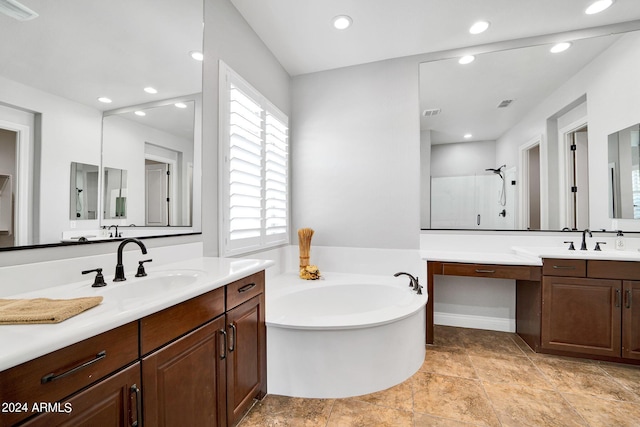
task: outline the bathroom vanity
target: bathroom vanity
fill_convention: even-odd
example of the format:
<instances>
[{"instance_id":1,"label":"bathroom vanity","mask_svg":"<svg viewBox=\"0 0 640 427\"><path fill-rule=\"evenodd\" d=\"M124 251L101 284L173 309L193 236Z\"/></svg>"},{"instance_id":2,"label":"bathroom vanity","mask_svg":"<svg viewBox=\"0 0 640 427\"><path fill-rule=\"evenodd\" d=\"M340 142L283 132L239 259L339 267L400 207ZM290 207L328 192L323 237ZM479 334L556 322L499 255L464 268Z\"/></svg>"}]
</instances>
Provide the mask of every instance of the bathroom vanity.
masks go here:
<instances>
[{"instance_id":1,"label":"bathroom vanity","mask_svg":"<svg viewBox=\"0 0 640 427\"><path fill-rule=\"evenodd\" d=\"M266 348L264 268L259 262L245 269L244 277L230 281L218 275L207 290L196 296L144 315L140 318L0 372L0 400L3 406L0 415L0 425L50 426L63 424L140 426L145 425L196 425L229 426L236 424L252 404L254 398L262 398L266 393ZM18 328L48 328L53 331L64 328L63 323L55 325L25 325ZM126 298L109 302L106 295L103 303L127 306ZM91 324L92 310L75 317L84 317ZM239 276L230 267L227 277ZM99 305L94 315L100 317ZM136 286L132 280L129 286Z\"/></svg>"},{"instance_id":2,"label":"bathroom vanity","mask_svg":"<svg viewBox=\"0 0 640 427\"><path fill-rule=\"evenodd\" d=\"M530 251L536 256L529 256L523 251L516 250L513 254L442 254L430 253L423 256L427 262L427 288L429 296L427 308L427 343L433 344L433 297L435 275L442 275L511 279L515 280L516 292L516 332L536 352L578 357L593 358L626 363L640 363L640 303L633 304L640 300L640 262L634 260L638 255L611 252L607 253L549 250Z\"/></svg>"}]
</instances>

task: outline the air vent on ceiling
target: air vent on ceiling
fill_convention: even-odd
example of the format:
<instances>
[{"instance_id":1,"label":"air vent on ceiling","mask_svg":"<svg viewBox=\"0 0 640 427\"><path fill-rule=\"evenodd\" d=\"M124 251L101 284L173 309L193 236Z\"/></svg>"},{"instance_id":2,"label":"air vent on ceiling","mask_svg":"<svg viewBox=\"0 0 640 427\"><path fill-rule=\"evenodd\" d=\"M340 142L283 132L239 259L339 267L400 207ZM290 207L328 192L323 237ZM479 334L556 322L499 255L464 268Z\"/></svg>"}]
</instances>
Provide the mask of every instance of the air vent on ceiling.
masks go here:
<instances>
[{"instance_id":1,"label":"air vent on ceiling","mask_svg":"<svg viewBox=\"0 0 640 427\"><path fill-rule=\"evenodd\" d=\"M422 115L425 117L430 117L438 115L441 111L441 109L427 109L423 111Z\"/></svg>"},{"instance_id":2,"label":"air vent on ceiling","mask_svg":"<svg viewBox=\"0 0 640 427\"><path fill-rule=\"evenodd\" d=\"M0 12L19 21L27 21L38 17L39 15L35 12L15 0L0 0Z\"/></svg>"},{"instance_id":3,"label":"air vent on ceiling","mask_svg":"<svg viewBox=\"0 0 640 427\"><path fill-rule=\"evenodd\" d=\"M501 101L497 107L498 108L505 108L509 106L513 101L514 100L509 99L507 100L505 100Z\"/></svg>"}]
</instances>

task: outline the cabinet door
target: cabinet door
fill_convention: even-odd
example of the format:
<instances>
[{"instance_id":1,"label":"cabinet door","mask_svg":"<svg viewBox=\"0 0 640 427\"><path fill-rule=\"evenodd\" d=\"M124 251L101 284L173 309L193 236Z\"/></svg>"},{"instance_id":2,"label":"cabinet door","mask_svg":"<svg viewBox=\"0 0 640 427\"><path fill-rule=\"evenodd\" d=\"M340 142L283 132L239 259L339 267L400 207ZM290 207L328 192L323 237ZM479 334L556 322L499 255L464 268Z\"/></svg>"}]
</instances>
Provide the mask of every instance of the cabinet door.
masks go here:
<instances>
[{"instance_id":1,"label":"cabinet door","mask_svg":"<svg viewBox=\"0 0 640 427\"><path fill-rule=\"evenodd\" d=\"M183 337L143 358L142 363L144 421L146 426L224 426L226 417L224 401L225 385L225 368L226 346L224 316L221 316Z\"/></svg>"},{"instance_id":2,"label":"cabinet door","mask_svg":"<svg viewBox=\"0 0 640 427\"><path fill-rule=\"evenodd\" d=\"M264 306L264 294L260 294L227 313L228 350L227 371L227 406L228 426L234 425L249 407L255 397L262 397L266 392L266 336Z\"/></svg>"},{"instance_id":3,"label":"cabinet door","mask_svg":"<svg viewBox=\"0 0 640 427\"><path fill-rule=\"evenodd\" d=\"M542 321L542 329L541 344L543 349L604 356L621 357L621 315L622 281L609 280L545 276L543 280Z\"/></svg>"},{"instance_id":4,"label":"cabinet door","mask_svg":"<svg viewBox=\"0 0 640 427\"><path fill-rule=\"evenodd\" d=\"M38 427L86 426L87 427L140 426L140 366L139 362L118 373L111 376L81 392L53 406L43 408L46 412L26 422L23 426Z\"/></svg>"},{"instance_id":5,"label":"cabinet door","mask_svg":"<svg viewBox=\"0 0 640 427\"><path fill-rule=\"evenodd\" d=\"M623 349L622 356L626 358L640 359L640 281L624 281L623 325Z\"/></svg>"}]
</instances>

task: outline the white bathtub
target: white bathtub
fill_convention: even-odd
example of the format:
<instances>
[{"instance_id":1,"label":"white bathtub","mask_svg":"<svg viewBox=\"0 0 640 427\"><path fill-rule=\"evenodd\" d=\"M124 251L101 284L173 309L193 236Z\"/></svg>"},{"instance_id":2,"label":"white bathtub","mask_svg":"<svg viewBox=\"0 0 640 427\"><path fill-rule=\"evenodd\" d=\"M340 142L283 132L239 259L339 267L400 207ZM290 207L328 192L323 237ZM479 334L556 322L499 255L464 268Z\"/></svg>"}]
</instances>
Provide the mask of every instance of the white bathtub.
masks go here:
<instances>
[{"instance_id":1,"label":"white bathtub","mask_svg":"<svg viewBox=\"0 0 640 427\"><path fill-rule=\"evenodd\" d=\"M315 281L300 280L295 274L285 274L267 281L267 300L266 311L268 368L267 372L268 392L272 394L312 398L334 398L361 395L385 389L402 382L415 373L423 363L425 352L425 315L426 295L418 295L408 287L407 277L354 275L350 274L324 273L325 280Z\"/></svg>"}]
</instances>

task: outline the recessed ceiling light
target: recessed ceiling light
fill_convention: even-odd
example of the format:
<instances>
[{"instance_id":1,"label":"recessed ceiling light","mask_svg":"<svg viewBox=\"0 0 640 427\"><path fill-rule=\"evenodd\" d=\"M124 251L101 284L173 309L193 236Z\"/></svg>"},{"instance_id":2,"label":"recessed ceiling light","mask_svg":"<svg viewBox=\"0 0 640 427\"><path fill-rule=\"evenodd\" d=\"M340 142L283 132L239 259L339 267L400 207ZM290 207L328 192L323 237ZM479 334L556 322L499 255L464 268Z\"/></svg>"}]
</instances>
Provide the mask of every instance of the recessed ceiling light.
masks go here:
<instances>
[{"instance_id":1,"label":"recessed ceiling light","mask_svg":"<svg viewBox=\"0 0 640 427\"><path fill-rule=\"evenodd\" d=\"M479 34L485 31L489 28L490 24L489 22L485 21L479 21L475 23L470 27L469 32L472 34Z\"/></svg>"},{"instance_id":2,"label":"recessed ceiling light","mask_svg":"<svg viewBox=\"0 0 640 427\"><path fill-rule=\"evenodd\" d=\"M19 21L26 21L37 18L39 15L34 11L28 8L15 0L0 0L0 12L6 15Z\"/></svg>"},{"instance_id":3,"label":"recessed ceiling light","mask_svg":"<svg viewBox=\"0 0 640 427\"><path fill-rule=\"evenodd\" d=\"M613 0L597 0L588 7L585 11L586 14L596 14L601 12L608 8L613 4Z\"/></svg>"},{"instance_id":4,"label":"recessed ceiling light","mask_svg":"<svg viewBox=\"0 0 640 427\"><path fill-rule=\"evenodd\" d=\"M186 104L182 102L174 103L175 107L183 109L187 108L187 105Z\"/></svg>"},{"instance_id":5,"label":"recessed ceiling light","mask_svg":"<svg viewBox=\"0 0 640 427\"><path fill-rule=\"evenodd\" d=\"M469 133L468 133L464 135L465 140L466 139L470 139L473 135Z\"/></svg>"},{"instance_id":6,"label":"recessed ceiling light","mask_svg":"<svg viewBox=\"0 0 640 427\"><path fill-rule=\"evenodd\" d=\"M476 58L472 55L468 55L461 57L458 62L461 64L465 65L470 63L474 61L475 59Z\"/></svg>"},{"instance_id":7,"label":"recessed ceiling light","mask_svg":"<svg viewBox=\"0 0 640 427\"><path fill-rule=\"evenodd\" d=\"M106 97L100 97L99 96L98 101L102 103L107 103L107 104L112 102L112 100L110 98Z\"/></svg>"},{"instance_id":8,"label":"recessed ceiling light","mask_svg":"<svg viewBox=\"0 0 640 427\"><path fill-rule=\"evenodd\" d=\"M144 111L138 110L139 111L135 111L134 114L138 116L146 116L146 113Z\"/></svg>"},{"instance_id":9,"label":"recessed ceiling light","mask_svg":"<svg viewBox=\"0 0 640 427\"><path fill-rule=\"evenodd\" d=\"M550 50L550 52L555 53L559 53L564 51L570 48L571 47L571 43L569 42L564 42L554 45Z\"/></svg>"},{"instance_id":10,"label":"recessed ceiling light","mask_svg":"<svg viewBox=\"0 0 640 427\"><path fill-rule=\"evenodd\" d=\"M352 24L352 18L346 15L340 15L335 17L334 17L332 21L334 28L338 29L339 30L343 30L349 28Z\"/></svg>"},{"instance_id":11,"label":"recessed ceiling light","mask_svg":"<svg viewBox=\"0 0 640 427\"><path fill-rule=\"evenodd\" d=\"M199 51L192 51L188 53L193 59L199 61L203 61L204 57L203 53Z\"/></svg>"},{"instance_id":12,"label":"recessed ceiling light","mask_svg":"<svg viewBox=\"0 0 640 427\"><path fill-rule=\"evenodd\" d=\"M155 88L151 87L146 87L145 86L144 91L150 94L156 94L158 92Z\"/></svg>"}]
</instances>

